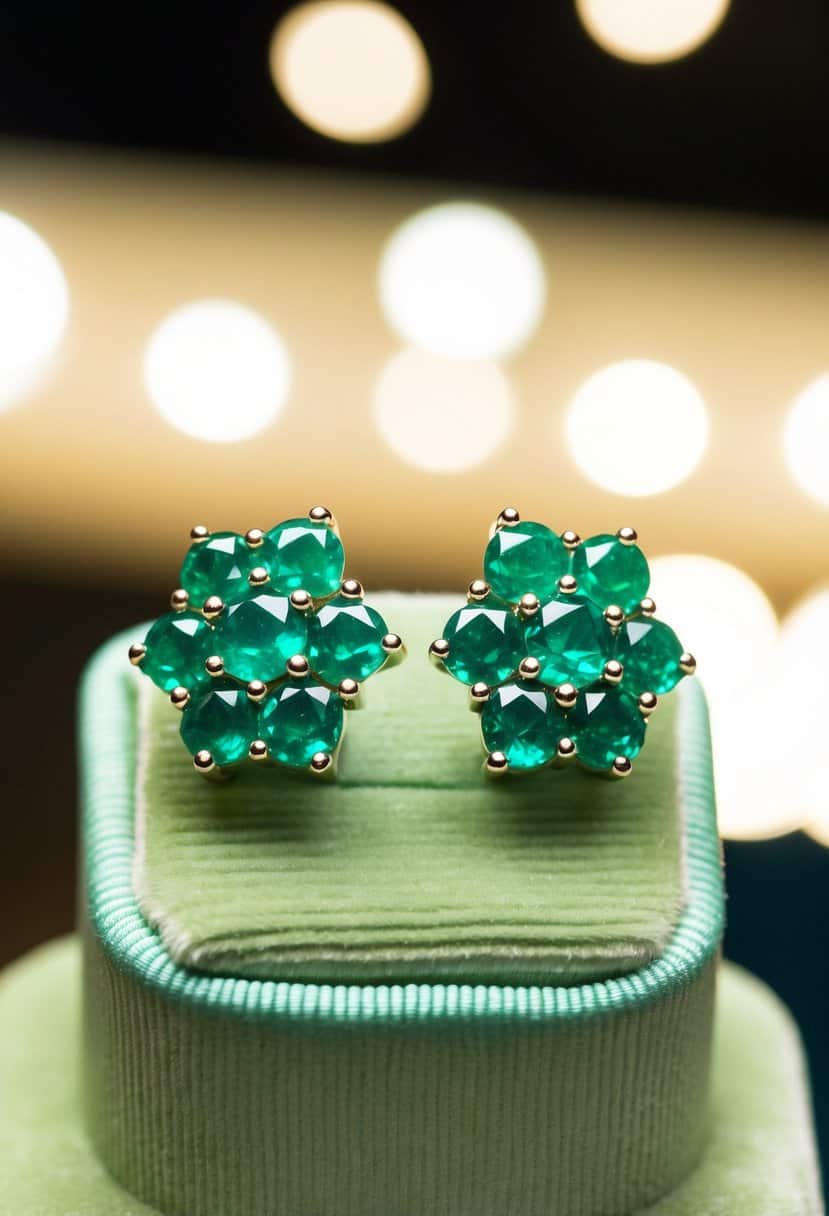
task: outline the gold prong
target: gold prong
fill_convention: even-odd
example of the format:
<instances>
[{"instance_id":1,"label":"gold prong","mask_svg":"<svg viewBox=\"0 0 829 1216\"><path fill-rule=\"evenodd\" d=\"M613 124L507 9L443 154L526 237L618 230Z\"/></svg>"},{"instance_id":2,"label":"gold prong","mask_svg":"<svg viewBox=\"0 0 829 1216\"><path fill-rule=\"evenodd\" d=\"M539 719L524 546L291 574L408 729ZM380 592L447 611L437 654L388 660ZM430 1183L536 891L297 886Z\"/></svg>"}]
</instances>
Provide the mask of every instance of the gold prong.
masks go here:
<instances>
[{"instance_id":1,"label":"gold prong","mask_svg":"<svg viewBox=\"0 0 829 1216\"><path fill-rule=\"evenodd\" d=\"M566 682L557 686L554 690L554 699L559 708L563 710L570 710L575 706L578 696L578 692L574 685L568 682Z\"/></svg>"},{"instance_id":2,"label":"gold prong","mask_svg":"<svg viewBox=\"0 0 829 1216\"><path fill-rule=\"evenodd\" d=\"M306 657L302 655L294 655L286 662L286 668L288 675L297 678L302 678L307 677L310 671L310 666Z\"/></svg>"},{"instance_id":3,"label":"gold prong","mask_svg":"<svg viewBox=\"0 0 829 1216\"><path fill-rule=\"evenodd\" d=\"M577 582L574 576L570 574L564 574L558 581L558 590L562 593L568 595L577 591Z\"/></svg>"},{"instance_id":4,"label":"gold prong","mask_svg":"<svg viewBox=\"0 0 829 1216\"><path fill-rule=\"evenodd\" d=\"M638 708L643 717L646 718L656 709L658 702L658 698L653 692L645 691L638 697Z\"/></svg>"},{"instance_id":5,"label":"gold prong","mask_svg":"<svg viewBox=\"0 0 829 1216\"><path fill-rule=\"evenodd\" d=\"M182 712L189 702L190 698L190 693L184 686L177 686L170 692L169 697L170 701L174 708Z\"/></svg>"},{"instance_id":6,"label":"gold prong","mask_svg":"<svg viewBox=\"0 0 829 1216\"><path fill-rule=\"evenodd\" d=\"M313 775L319 778L329 777L334 775L334 760L330 753L320 751L314 754L311 759L309 766L309 772Z\"/></svg>"},{"instance_id":7,"label":"gold prong","mask_svg":"<svg viewBox=\"0 0 829 1216\"><path fill-rule=\"evenodd\" d=\"M576 754L576 744L572 738L565 736L560 739L557 748L557 757L559 761L565 762L572 759Z\"/></svg>"},{"instance_id":8,"label":"gold prong","mask_svg":"<svg viewBox=\"0 0 829 1216\"><path fill-rule=\"evenodd\" d=\"M603 669L602 677L605 682L612 685L616 685L621 682L623 675L623 667L621 663L615 659L611 659L606 662Z\"/></svg>"},{"instance_id":9,"label":"gold prong","mask_svg":"<svg viewBox=\"0 0 829 1216\"><path fill-rule=\"evenodd\" d=\"M204 776L208 776L214 771L216 766L211 753L203 748L197 752L193 757L193 762L194 766L199 773Z\"/></svg>"},{"instance_id":10,"label":"gold prong","mask_svg":"<svg viewBox=\"0 0 829 1216\"><path fill-rule=\"evenodd\" d=\"M540 609L540 602L537 596L532 593L527 593L521 596L518 605L518 609L521 616L525 618L529 618L535 615Z\"/></svg>"},{"instance_id":11,"label":"gold prong","mask_svg":"<svg viewBox=\"0 0 829 1216\"><path fill-rule=\"evenodd\" d=\"M210 531L205 525L194 525L190 531L190 540L194 543L201 543L210 537Z\"/></svg>"},{"instance_id":12,"label":"gold prong","mask_svg":"<svg viewBox=\"0 0 829 1216\"><path fill-rule=\"evenodd\" d=\"M249 583L253 587L260 587L269 582L270 578L268 570L262 566L256 566L250 572L248 578Z\"/></svg>"},{"instance_id":13,"label":"gold prong","mask_svg":"<svg viewBox=\"0 0 829 1216\"><path fill-rule=\"evenodd\" d=\"M623 527L618 530L617 535L618 540L623 544L628 546L636 544L638 540L638 535L635 529L628 527Z\"/></svg>"},{"instance_id":14,"label":"gold prong","mask_svg":"<svg viewBox=\"0 0 829 1216\"><path fill-rule=\"evenodd\" d=\"M406 656L406 648L402 640L399 635L392 633L388 633L381 639L381 645L386 657L384 668L388 668L399 665Z\"/></svg>"},{"instance_id":15,"label":"gold prong","mask_svg":"<svg viewBox=\"0 0 829 1216\"><path fill-rule=\"evenodd\" d=\"M244 539L249 548L259 548L263 543L265 534L260 528L250 528L245 534Z\"/></svg>"},{"instance_id":16,"label":"gold prong","mask_svg":"<svg viewBox=\"0 0 829 1216\"><path fill-rule=\"evenodd\" d=\"M449 642L442 638L439 638L432 642L429 648L429 656L433 663L442 669L450 650Z\"/></svg>"},{"instance_id":17,"label":"gold prong","mask_svg":"<svg viewBox=\"0 0 829 1216\"><path fill-rule=\"evenodd\" d=\"M268 747L264 740L258 739L250 743L249 752L249 757L255 761L262 761L268 759Z\"/></svg>"},{"instance_id":18,"label":"gold prong","mask_svg":"<svg viewBox=\"0 0 829 1216\"><path fill-rule=\"evenodd\" d=\"M612 778L620 779L628 777L632 771L633 766L631 761L628 757L620 756L613 761L609 774Z\"/></svg>"},{"instance_id":19,"label":"gold prong","mask_svg":"<svg viewBox=\"0 0 829 1216\"><path fill-rule=\"evenodd\" d=\"M514 526L520 522L520 515L517 509L513 507L506 507L499 512L495 524L496 529L504 527L510 527Z\"/></svg>"},{"instance_id":20,"label":"gold prong","mask_svg":"<svg viewBox=\"0 0 829 1216\"><path fill-rule=\"evenodd\" d=\"M204 602L202 609L203 614L208 621L212 621L219 617L224 610L224 604L221 598L215 595L210 595Z\"/></svg>"},{"instance_id":21,"label":"gold prong","mask_svg":"<svg viewBox=\"0 0 829 1216\"><path fill-rule=\"evenodd\" d=\"M262 680L251 680L246 687L246 694L249 700L255 703L261 702L267 694L267 686Z\"/></svg>"},{"instance_id":22,"label":"gold prong","mask_svg":"<svg viewBox=\"0 0 829 1216\"><path fill-rule=\"evenodd\" d=\"M334 516L328 508L323 506L316 506L309 509L308 516L311 521L317 523L324 523L333 528L335 524Z\"/></svg>"},{"instance_id":23,"label":"gold prong","mask_svg":"<svg viewBox=\"0 0 829 1216\"><path fill-rule=\"evenodd\" d=\"M686 675L694 675L697 665L695 657L689 652L684 652L680 655L679 662L680 670Z\"/></svg>"},{"instance_id":24,"label":"gold prong","mask_svg":"<svg viewBox=\"0 0 829 1216\"><path fill-rule=\"evenodd\" d=\"M506 755L502 752L496 751L488 754L485 761L485 771L488 777L495 778L503 776L508 772L509 764Z\"/></svg>"},{"instance_id":25,"label":"gold prong","mask_svg":"<svg viewBox=\"0 0 829 1216\"><path fill-rule=\"evenodd\" d=\"M308 592L303 589L296 589L290 593L290 600L291 604L297 611L306 612L310 610L313 606L312 598Z\"/></svg>"},{"instance_id":26,"label":"gold prong","mask_svg":"<svg viewBox=\"0 0 829 1216\"><path fill-rule=\"evenodd\" d=\"M173 610L178 612L186 610L189 605L189 594L183 589L176 589L171 593L170 600L170 605Z\"/></svg>"},{"instance_id":27,"label":"gold prong","mask_svg":"<svg viewBox=\"0 0 829 1216\"><path fill-rule=\"evenodd\" d=\"M656 611L656 605L653 599L649 595L640 601L638 608L641 615L648 617L653 616Z\"/></svg>"},{"instance_id":28,"label":"gold prong","mask_svg":"<svg viewBox=\"0 0 829 1216\"><path fill-rule=\"evenodd\" d=\"M469 689L469 703L470 707L473 711L480 712L480 711L491 695L491 687L484 682L480 681L473 684Z\"/></svg>"},{"instance_id":29,"label":"gold prong","mask_svg":"<svg viewBox=\"0 0 829 1216\"><path fill-rule=\"evenodd\" d=\"M347 599L362 599L364 592L363 586L358 580L349 578L342 581L340 588L340 592L341 596Z\"/></svg>"},{"instance_id":30,"label":"gold prong","mask_svg":"<svg viewBox=\"0 0 829 1216\"><path fill-rule=\"evenodd\" d=\"M468 585L467 596L468 601L473 602L479 602L484 600L488 596L490 589L489 585L484 579L475 579Z\"/></svg>"},{"instance_id":31,"label":"gold prong","mask_svg":"<svg viewBox=\"0 0 829 1216\"><path fill-rule=\"evenodd\" d=\"M146 654L146 645L139 643L130 645L128 653L129 660L132 665L137 666L142 662Z\"/></svg>"},{"instance_id":32,"label":"gold prong","mask_svg":"<svg viewBox=\"0 0 829 1216\"><path fill-rule=\"evenodd\" d=\"M214 678L219 677L224 675L224 666L222 658L216 655L212 655L205 660L204 667L207 674Z\"/></svg>"},{"instance_id":33,"label":"gold prong","mask_svg":"<svg viewBox=\"0 0 829 1216\"><path fill-rule=\"evenodd\" d=\"M341 680L338 686L338 694L343 701L346 708L354 708L357 701L360 696L361 692L360 684L355 680L351 678L346 678Z\"/></svg>"},{"instance_id":34,"label":"gold prong","mask_svg":"<svg viewBox=\"0 0 829 1216\"><path fill-rule=\"evenodd\" d=\"M536 657L528 656L521 660L518 669L518 673L521 678L528 680L537 679L540 673L540 663Z\"/></svg>"},{"instance_id":35,"label":"gold prong","mask_svg":"<svg viewBox=\"0 0 829 1216\"><path fill-rule=\"evenodd\" d=\"M571 530L566 530L560 534L560 538L565 548L569 551L575 550L581 544L581 538L577 533Z\"/></svg>"},{"instance_id":36,"label":"gold prong","mask_svg":"<svg viewBox=\"0 0 829 1216\"><path fill-rule=\"evenodd\" d=\"M605 610L603 615L607 623L614 631L621 627L624 622L625 616L624 612L619 605L609 605Z\"/></svg>"}]
</instances>

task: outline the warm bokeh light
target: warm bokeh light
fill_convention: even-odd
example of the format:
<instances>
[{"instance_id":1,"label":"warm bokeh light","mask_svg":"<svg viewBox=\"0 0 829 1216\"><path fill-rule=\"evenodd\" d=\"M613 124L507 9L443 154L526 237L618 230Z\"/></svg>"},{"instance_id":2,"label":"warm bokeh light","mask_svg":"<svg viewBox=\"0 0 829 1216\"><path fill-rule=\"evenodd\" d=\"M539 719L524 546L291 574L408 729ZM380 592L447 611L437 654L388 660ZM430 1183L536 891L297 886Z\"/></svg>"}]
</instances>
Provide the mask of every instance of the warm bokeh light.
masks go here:
<instances>
[{"instance_id":1,"label":"warm bokeh light","mask_svg":"<svg viewBox=\"0 0 829 1216\"><path fill-rule=\"evenodd\" d=\"M781 833L795 827L801 815L786 791L785 776L789 763L783 734L777 663L778 627L775 611L761 588L744 571L711 557L678 555L653 559L651 588L659 618L670 621L683 643L698 658L698 673L709 698L721 833L732 838L760 838Z\"/></svg>"},{"instance_id":2,"label":"warm bokeh light","mask_svg":"<svg viewBox=\"0 0 829 1216\"><path fill-rule=\"evenodd\" d=\"M69 292L62 269L53 252L41 237L20 219L5 212L0 212L0 386L0 411L9 408L33 391L47 370L63 335L69 317Z\"/></svg>"},{"instance_id":3,"label":"warm bokeh light","mask_svg":"<svg viewBox=\"0 0 829 1216\"><path fill-rule=\"evenodd\" d=\"M708 420L704 401L689 380L674 368L654 361L637 359L611 364L591 376L576 393L569 405L566 422L567 437L572 457L585 474L604 489L626 496L644 496L666 491L686 479L702 457L707 442Z\"/></svg>"},{"instance_id":4,"label":"warm bokeh light","mask_svg":"<svg viewBox=\"0 0 829 1216\"><path fill-rule=\"evenodd\" d=\"M801 488L824 504L829 506L829 373L825 373L807 386L794 402L787 417L784 430L784 449L787 462L794 478Z\"/></svg>"},{"instance_id":5,"label":"warm bokeh light","mask_svg":"<svg viewBox=\"0 0 829 1216\"><path fill-rule=\"evenodd\" d=\"M400 458L419 469L440 473L464 472L481 464L496 452L511 430L514 410L510 386L502 371L491 361L454 360L413 349L406 349L393 356L380 371L375 389L375 412L378 426L387 443Z\"/></svg>"},{"instance_id":6,"label":"warm bokeh light","mask_svg":"<svg viewBox=\"0 0 829 1216\"><path fill-rule=\"evenodd\" d=\"M392 6L367 0L351 2L325 1L297 5L278 23L271 44L270 62L274 82L284 101L306 125L331 138L352 142L372 142L392 139L410 128L421 115L430 94L430 73L428 60L421 41L409 23Z\"/></svg>"},{"instance_id":7,"label":"warm bokeh light","mask_svg":"<svg viewBox=\"0 0 829 1216\"><path fill-rule=\"evenodd\" d=\"M476 203L448 203L429 208L412 216L391 237L382 255L379 279L381 303L387 321L404 340L436 354L469 359L498 357L509 353L525 343L536 329L544 309L546 289L544 271L536 246L522 227L502 211Z\"/></svg>"},{"instance_id":8,"label":"warm bokeh light","mask_svg":"<svg viewBox=\"0 0 829 1216\"><path fill-rule=\"evenodd\" d=\"M144 358L144 375L147 392L161 415L180 431L202 440L217 442L245 440L269 426L285 402L291 386L291 366L284 344L274 328L258 313L232 300L198 300L175 310L162 321L151 336Z\"/></svg>"},{"instance_id":9,"label":"warm bokeh light","mask_svg":"<svg viewBox=\"0 0 829 1216\"><path fill-rule=\"evenodd\" d=\"M788 798L806 825L817 838L829 845L829 782L826 769L827 742L829 738L829 704L819 670L829 631L829 587L824 587L804 598L786 617L781 628L779 656L777 670L791 692L793 711L783 716L781 729L785 737Z\"/></svg>"},{"instance_id":10,"label":"warm bokeh light","mask_svg":"<svg viewBox=\"0 0 829 1216\"><path fill-rule=\"evenodd\" d=\"M657 63L673 60L688 55L708 39L720 25L729 7L729 0L576 0L577 11L588 33L607 52L621 59L641 63Z\"/></svg>"}]
</instances>

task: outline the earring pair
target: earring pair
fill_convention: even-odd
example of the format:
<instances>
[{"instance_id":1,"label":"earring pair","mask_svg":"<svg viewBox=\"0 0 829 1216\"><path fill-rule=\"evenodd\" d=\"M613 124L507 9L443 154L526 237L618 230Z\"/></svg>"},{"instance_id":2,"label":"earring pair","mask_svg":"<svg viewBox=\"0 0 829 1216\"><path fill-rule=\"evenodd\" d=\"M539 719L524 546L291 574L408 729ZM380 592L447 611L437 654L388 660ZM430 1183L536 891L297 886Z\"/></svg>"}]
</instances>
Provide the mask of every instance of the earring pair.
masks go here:
<instances>
[{"instance_id":1,"label":"earring pair","mask_svg":"<svg viewBox=\"0 0 829 1216\"><path fill-rule=\"evenodd\" d=\"M180 733L199 774L223 779L243 760L268 761L318 776L334 776L347 712L358 707L364 680L405 655L402 640L364 600L362 584L344 576L345 554L336 521L327 507L315 507L303 518L285 520L267 532L253 528L243 535L196 527L168 611L129 652L130 661L166 692L181 716ZM542 523L522 522L517 509L507 508L496 518L484 556L483 576L469 584L466 604L454 612L428 651L435 664L468 687L470 707L480 713L487 775L527 772L577 759L585 768L615 777L627 776L645 740L645 727L659 699L697 666L668 625L655 619L648 566L633 528L581 540L575 532L556 533Z\"/></svg>"}]
</instances>

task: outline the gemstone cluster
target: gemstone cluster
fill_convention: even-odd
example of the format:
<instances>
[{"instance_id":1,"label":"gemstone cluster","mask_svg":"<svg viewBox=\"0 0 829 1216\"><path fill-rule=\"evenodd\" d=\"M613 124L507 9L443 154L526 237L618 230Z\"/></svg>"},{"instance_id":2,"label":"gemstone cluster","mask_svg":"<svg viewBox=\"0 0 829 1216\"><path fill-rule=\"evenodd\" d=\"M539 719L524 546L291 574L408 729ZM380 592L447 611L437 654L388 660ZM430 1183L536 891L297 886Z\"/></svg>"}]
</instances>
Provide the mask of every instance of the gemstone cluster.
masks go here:
<instances>
[{"instance_id":1,"label":"gemstone cluster","mask_svg":"<svg viewBox=\"0 0 829 1216\"><path fill-rule=\"evenodd\" d=\"M484 556L483 577L469 584L466 604L453 613L429 653L434 662L468 687L471 707L479 712L488 774L531 770L576 759L586 768L615 777L627 776L645 741L647 720L661 696L697 667L669 625L657 619L649 593L650 571L633 528L583 539L569 530L558 535L542 523L522 521L516 509L507 508L498 515Z\"/></svg>"},{"instance_id":2,"label":"gemstone cluster","mask_svg":"<svg viewBox=\"0 0 829 1216\"><path fill-rule=\"evenodd\" d=\"M344 729L344 711L358 704L361 684L384 665L404 655L401 637L389 631L380 613L364 603L361 583L344 577L345 554L335 520L328 509L315 506L307 517L285 520L267 532L254 528L243 535L194 527L170 610L152 625L143 642L130 647L129 660L170 696L171 703L182 712L180 734L199 773L215 777L244 759L271 760L288 767L323 774L333 772Z\"/></svg>"}]
</instances>

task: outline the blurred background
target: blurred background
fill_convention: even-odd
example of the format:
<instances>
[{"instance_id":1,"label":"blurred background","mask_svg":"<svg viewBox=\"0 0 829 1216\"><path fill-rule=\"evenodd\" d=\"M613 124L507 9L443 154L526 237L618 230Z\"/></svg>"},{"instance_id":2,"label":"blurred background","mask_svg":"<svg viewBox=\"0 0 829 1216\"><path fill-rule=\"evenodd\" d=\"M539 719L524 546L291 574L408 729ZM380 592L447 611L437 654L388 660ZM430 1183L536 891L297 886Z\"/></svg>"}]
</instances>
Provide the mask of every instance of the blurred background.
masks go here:
<instances>
[{"instance_id":1,"label":"blurred background","mask_svg":"<svg viewBox=\"0 0 829 1216\"><path fill-rule=\"evenodd\" d=\"M829 178L827 174L829 9L818 0L555 0L526 4L200 2L120 10L8 0L0 12L0 624L6 828L0 859L0 963L73 924L75 827L74 693L84 660L111 632L162 612L193 523L242 530L270 525L321 500L338 514L348 549L348 571L371 586L461 590L479 571L488 523L503 505L583 535L634 525L652 562L654 599L697 658L711 701L730 897L727 953L765 977L792 1007L807 1041L823 1150L829 1154L829 1045L825 965L829 877L829 710L821 682L829 617Z\"/></svg>"}]
</instances>

